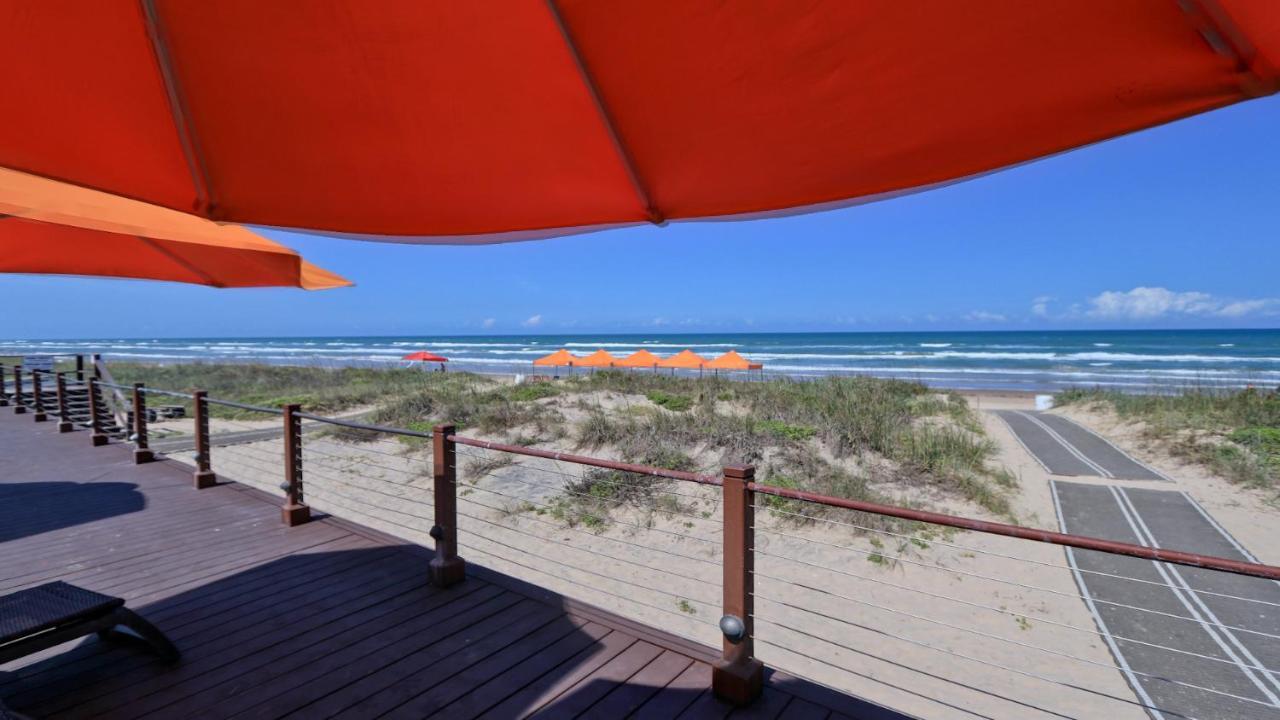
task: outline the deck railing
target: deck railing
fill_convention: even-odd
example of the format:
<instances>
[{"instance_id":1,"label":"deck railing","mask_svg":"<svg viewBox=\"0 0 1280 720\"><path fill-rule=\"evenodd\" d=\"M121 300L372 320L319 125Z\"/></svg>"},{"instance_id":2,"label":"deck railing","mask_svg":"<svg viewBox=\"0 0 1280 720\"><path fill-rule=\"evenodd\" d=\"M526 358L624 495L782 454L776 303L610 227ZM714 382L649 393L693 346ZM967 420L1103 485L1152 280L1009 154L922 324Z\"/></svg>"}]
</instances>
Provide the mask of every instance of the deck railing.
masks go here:
<instances>
[{"instance_id":1,"label":"deck railing","mask_svg":"<svg viewBox=\"0 0 1280 720\"><path fill-rule=\"evenodd\" d=\"M107 443L101 390L131 392L131 433L137 462L151 461L164 437L149 432L148 394L190 403L193 446L175 445L174 456L190 456L196 488L215 486L215 466L243 482L283 495L282 518L290 526L310 521L312 509L348 517L436 547L429 576L443 587L463 580L467 555L585 599L634 609L649 621L703 640L715 634L722 644L712 683L719 697L744 705L761 694L761 657L821 682L857 691L918 699L921 708L957 701L964 712L1097 716L1099 700L1161 717L1193 717L1206 700L1239 718L1280 711L1280 670L1264 664L1280 654L1280 635L1244 626L1246 617L1280 612L1280 602L1264 597L1280 579L1280 567L1163 548L1136 528L1142 545L821 494L756 481L753 466L728 465L717 475L667 469L469 437L444 423L427 432L305 412L296 403L273 408L136 385L121 386L90 377L85 384L93 444ZM667 501L655 515L600 517L560 502L571 495L608 505L618 499L580 490L580 481L594 470L618 473L618 483L647 483ZM1172 625L1177 630L1200 629L1219 643L1216 647L1179 646L1178 638L1108 629L1103 619L1114 612ZM1036 601L1082 603L1093 615L1080 623L1036 608ZM1125 572L1138 566L1078 563L1088 555L1153 563L1160 580ZM1153 653L1183 667L1170 674L1126 663L1127 655ZM8 398L18 407L41 407L41 385L18 382ZM66 373L55 373L59 420L72 422ZM494 467L530 462L501 481L481 482ZM1095 579L1120 584L1121 591L1104 596L1090 590ZM1181 604L1142 605L1144 588ZM1220 573L1241 581L1210 590L1207 573ZM212 407L235 412L210 432ZM1044 626L1054 642L1037 642L1031 627ZM1065 563L1038 549L1066 547ZM894 576L903 567L920 568L920 577ZM929 558L925 547L944 549L947 559ZM996 599L972 591L980 583ZM1054 688L1052 701L1035 687ZM1222 668L1241 674L1223 681ZM1035 684L1014 688L1013 677Z\"/></svg>"}]
</instances>

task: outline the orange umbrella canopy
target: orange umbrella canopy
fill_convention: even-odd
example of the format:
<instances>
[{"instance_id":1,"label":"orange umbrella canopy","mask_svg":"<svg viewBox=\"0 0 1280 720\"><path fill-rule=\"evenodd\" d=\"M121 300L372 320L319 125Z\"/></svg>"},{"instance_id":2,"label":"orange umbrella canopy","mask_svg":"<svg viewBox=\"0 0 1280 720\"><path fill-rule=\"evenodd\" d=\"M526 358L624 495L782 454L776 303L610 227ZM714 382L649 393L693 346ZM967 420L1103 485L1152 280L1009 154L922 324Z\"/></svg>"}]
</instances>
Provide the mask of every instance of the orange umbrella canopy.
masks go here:
<instances>
[{"instance_id":1,"label":"orange umbrella canopy","mask_svg":"<svg viewBox=\"0 0 1280 720\"><path fill-rule=\"evenodd\" d=\"M619 367L640 368L653 368L661 362L661 358L646 349L641 349L620 360L615 365Z\"/></svg>"},{"instance_id":2,"label":"orange umbrella canopy","mask_svg":"<svg viewBox=\"0 0 1280 720\"><path fill-rule=\"evenodd\" d=\"M688 349L686 349L670 357L661 360L657 365L662 368L689 369L699 369L703 367L707 364L707 360Z\"/></svg>"},{"instance_id":3,"label":"orange umbrella canopy","mask_svg":"<svg viewBox=\"0 0 1280 720\"><path fill-rule=\"evenodd\" d=\"M554 367L567 366L572 366L578 364L580 359L565 349L561 349L549 355L533 360L534 366L550 366Z\"/></svg>"},{"instance_id":4,"label":"orange umbrella canopy","mask_svg":"<svg viewBox=\"0 0 1280 720\"><path fill-rule=\"evenodd\" d=\"M448 362L448 358L426 351L413 352L402 357L403 360L429 362Z\"/></svg>"},{"instance_id":5,"label":"orange umbrella canopy","mask_svg":"<svg viewBox=\"0 0 1280 720\"><path fill-rule=\"evenodd\" d=\"M742 356L735 350L731 350L705 364L706 369L740 370L762 369L763 365L760 363L752 363Z\"/></svg>"},{"instance_id":6,"label":"orange umbrella canopy","mask_svg":"<svg viewBox=\"0 0 1280 720\"><path fill-rule=\"evenodd\" d=\"M0 165L223 221L363 234L413 236L423 242L494 242L626 224L697 218L751 216L837 206L944 184L1274 92L1280 85L1280 3L1273 0L993 0L920 4L891 0L731 3L702 0L553 0L542 2L151 0L147 2L13 2L0 5L0 57L8 102L0 118Z\"/></svg>"},{"instance_id":7,"label":"orange umbrella canopy","mask_svg":"<svg viewBox=\"0 0 1280 720\"><path fill-rule=\"evenodd\" d=\"M579 367L611 367L615 365L618 359L603 349L599 349L576 362L575 365Z\"/></svg>"},{"instance_id":8,"label":"orange umbrella canopy","mask_svg":"<svg viewBox=\"0 0 1280 720\"><path fill-rule=\"evenodd\" d=\"M349 286L351 282L306 262L293 251L241 227L220 224L177 211L23 173L0 169L0 272L79 275L160 280L224 287L287 286L313 290Z\"/></svg>"}]
</instances>

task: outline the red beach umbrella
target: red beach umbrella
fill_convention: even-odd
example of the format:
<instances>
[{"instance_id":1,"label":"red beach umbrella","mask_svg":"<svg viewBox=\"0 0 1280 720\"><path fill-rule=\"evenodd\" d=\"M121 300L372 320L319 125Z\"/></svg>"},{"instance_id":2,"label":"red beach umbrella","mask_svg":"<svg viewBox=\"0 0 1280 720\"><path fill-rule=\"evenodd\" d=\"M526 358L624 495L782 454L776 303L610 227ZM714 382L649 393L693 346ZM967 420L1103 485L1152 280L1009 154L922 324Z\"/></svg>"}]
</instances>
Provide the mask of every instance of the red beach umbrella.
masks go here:
<instances>
[{"instance_id":1,"label":"red beach umbrella","mask_svg":"<svg viewBox=\"0 0 1280 720\"><path fill-rule=\"evenodd\" d=\"M448 362L448 358L426 351L413 352L402 357L403 360L429 362Z\"/></svg>"},{"instance_id":2,"label":"red beach umbrella","mask_svg":"<svg viewBox=\"0 0 1280 720\"><path fill-rule=\"evenodd\" d=\"M421 242L497 242L629 224L701 218L741 218L826 208L938 186L1278 91L1280 83L1280 3L1273 0L1115 0L940 2L922 4L892 0L726 3L707 0L568 0L489 2L323 0L264 2L258 0L107 2L74 1L0 4L0 57L8 102L0 118L0 165L221 221L369 235Z\"/></svg>"}]
</instances>

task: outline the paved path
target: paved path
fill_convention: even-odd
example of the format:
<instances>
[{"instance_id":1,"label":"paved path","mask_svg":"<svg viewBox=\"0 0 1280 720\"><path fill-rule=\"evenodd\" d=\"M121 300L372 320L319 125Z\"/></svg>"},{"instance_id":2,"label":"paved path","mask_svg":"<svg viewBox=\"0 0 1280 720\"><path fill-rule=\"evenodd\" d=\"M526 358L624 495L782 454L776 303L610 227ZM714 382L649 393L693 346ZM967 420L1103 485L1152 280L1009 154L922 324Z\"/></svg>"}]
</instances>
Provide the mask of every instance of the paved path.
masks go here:
<instances>
[{"instance_id":1,"label":"paved path","mask_svg":"<svg viewBox=\"0 0 1280 720\"><path fill-rule=\"evenodd\" d=\"M1147 711L1157 720L1187 717L1249 720L1280 717L1280 675L1270 669L1280 669L1280 585L1270 581L1095 552L1066 550L1080 588L1118 664L1125 669L1129 683L1143 701L1160 709ZM1184 492L1051 481L1062 531L1241 560L1257 561Z\"/></svg>"},{"instance_id":2,"label":"paved path","mask_svg":"<svg viewBox=\"0 0 1280 720\"><path fill-rule=\"evenodd\" d=\"M1003 419L1026 450L1051 474L1067 476L1088 476L1135 480L1169 480L1164 476L1120 450L1101 436L1062 416L1035 411L1001 410L995 413Z\"/></svg>"}]
</instances>

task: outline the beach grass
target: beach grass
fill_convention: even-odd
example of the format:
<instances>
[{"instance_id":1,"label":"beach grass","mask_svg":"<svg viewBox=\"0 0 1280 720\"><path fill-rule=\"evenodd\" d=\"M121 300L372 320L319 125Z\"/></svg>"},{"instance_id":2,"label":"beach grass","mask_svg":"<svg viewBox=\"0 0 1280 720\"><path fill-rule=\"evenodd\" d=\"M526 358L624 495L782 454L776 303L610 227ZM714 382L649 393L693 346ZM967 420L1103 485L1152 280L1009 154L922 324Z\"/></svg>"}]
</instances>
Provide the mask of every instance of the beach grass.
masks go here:
<instances>
[{"instance_id":1,"label":"beach grass","mask_svg":"<svg viewBox=\"0 0 1280 720\"><path fill-rule=\"evenodd\" d=\"M937 392L919 383L861 377L832 377L806 382L784 379L744 382L715 377L691 378L640 372L601 371L556 381L520 383L464 372L437 373L398 369L325 368L203 363L164 365L113 363L110 368L119 383L141 381L160 389L187 391L204 388L213 397L272 407L296 401L309 412L330 413L369 407L368 422L426 432L437 423L450 422L467 432L527 445L552 443L657 467L717 473L724 463L756 464L759 481L835 496L881 502L910 502L895 491L925 486L969 500L995 514L1011 518L1010 475L991 464L996 450L962 396ZM659 507L665 500L663 481L626 474L587 473L581 487L567 488L562 510L566 518L608 518L608 507ZM821 506L771 499L769 507L804 517L828 512ZM334 430L345 441L372 440L358 432ZM859 524L883 525L883 518L858 516ZM233 408L216 408L230 417L243 414ZM404 438L410 446L424 446L424 441Z\"/></svg>"},{"instance_id":2,"label":"beach grass","mask_svg":"<svg viewBox=\"0 0 1280 720\"><path fill-rule=\"evenodd\" d=\"M1142 423L1141 433L1143 438L1166 448L1176 456L1206 466L1230 480L1244 485L1273 491L1280 490L1280 389L1263 390L1250 388L1238 391L1217 391L1209 389L1194 389L1179 394L1159 395L1134 395L1096 389L1074 389L1057 394L1055 402L1061 405L1102 405L1112 410L1122 419Z\"/></svg>"},{"instance_id":3,"label":"beach grass","mask_svg":"<svg viewBox=\"0 0 1280 720\"><path fill-rule=\"evenodd\" d=\"M409 369L330 368L284 366L257 364L208 363L157 364L112 362L108 368L118 384L146 383L149 387L180 392L207 391L210 397L273 408L292 403L302 404L308 412L333 413L373 405L411 391L427 378L442 374ZM212 405L209 412L213 417L261 419L261 414L234 408Z\"/></svg>"}]
</instances>

